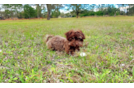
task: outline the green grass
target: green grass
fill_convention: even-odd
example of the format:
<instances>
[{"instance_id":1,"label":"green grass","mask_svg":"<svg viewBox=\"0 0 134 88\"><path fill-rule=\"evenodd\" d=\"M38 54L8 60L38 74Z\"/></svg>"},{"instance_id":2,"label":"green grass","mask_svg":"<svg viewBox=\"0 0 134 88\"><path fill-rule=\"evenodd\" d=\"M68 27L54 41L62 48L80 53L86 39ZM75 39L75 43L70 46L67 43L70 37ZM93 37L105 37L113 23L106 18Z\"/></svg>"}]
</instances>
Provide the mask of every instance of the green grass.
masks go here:
<instances>
[{"instance_id":1,"label":"green grass","mask_svg":"<svg viewBox=\"0 0 134 88\"><path fill-rule=\"evenodd\" d=\"M48 21L46 19L32 20L20 20L4 21L0 21L0 50L2 50L0 53L0 82L7 83L11 82L12 83L16 82L23 83L36 83L53 82L57 83L61 82L66 83L70 82L71 83L77 82L84 83L82 82L91 83L133 83L134 81L134 19L133 15L129 17L126 16L122 17L97 17L77 18L79 19L74 18L70 18L52 19ZM84 52L88 55L85 57L81 57L77 54L74 56L70 56L65 53L52 51L47 49L43 41L43 35L48 34L59 35L65 37L64 33L71 29L81 29L84 33L86 37L84 41L84 45L79 53Z\"/></svg>"}]
</instances>

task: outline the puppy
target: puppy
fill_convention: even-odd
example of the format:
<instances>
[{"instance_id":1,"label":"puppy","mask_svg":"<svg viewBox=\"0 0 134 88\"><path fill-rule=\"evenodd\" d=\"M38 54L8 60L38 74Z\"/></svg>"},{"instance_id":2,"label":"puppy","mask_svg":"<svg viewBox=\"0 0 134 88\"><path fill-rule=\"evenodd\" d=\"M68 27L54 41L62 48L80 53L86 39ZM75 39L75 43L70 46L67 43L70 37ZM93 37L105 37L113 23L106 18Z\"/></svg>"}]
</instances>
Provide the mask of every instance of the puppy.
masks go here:
<instances>
[{"instance_id":1,"label":"puppy","mask_svg":"<svg viewBox=\"0 0 134 88\"><path fill-rule=\"evenodd\" d=\"M79 47L82 47L83 43L83 39L85 39L85 37L81 30L73 31L75 30L71 30L65 33L66 38L56 35L57 36L47 35L46 36L46 45L48 48L49 49L57 51L64 51L68 54L69 54L73 55L76 50L80 51L78 50L80 50Z\"/></svg>"},{"instance_id":2,"label":"puppy","mask_svg":"<svg viewBox=\"0 0 134 88\"><path fill-rule=\"evenodd\" d=\"M85 38L85 36L81 30L72 30L68 31L66 34L65 32L66 38L68 41L75 41L75 48L74 46L75 50L81 51L80 50L79 48L83 46L83 41Z\"/></svg>"}]
</instances>

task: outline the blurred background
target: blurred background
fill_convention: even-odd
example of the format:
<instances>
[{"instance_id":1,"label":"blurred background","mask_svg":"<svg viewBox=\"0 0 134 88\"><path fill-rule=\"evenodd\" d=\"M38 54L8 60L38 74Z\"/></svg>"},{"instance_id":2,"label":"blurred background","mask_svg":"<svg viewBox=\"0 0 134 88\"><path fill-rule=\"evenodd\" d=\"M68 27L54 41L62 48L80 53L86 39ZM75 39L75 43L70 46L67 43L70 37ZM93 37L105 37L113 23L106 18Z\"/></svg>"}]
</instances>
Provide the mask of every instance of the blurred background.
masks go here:
<instances>
[{"instance_id":1,"label":"blurred background","mask_svg":"<svg viewBox=\"0 0 134 88\"><path fill-rule=\"evenodd\" d=\"M47 18L47 20L50 20L50 18L60 18L77 17L75 18L90 16L117 16L122 15L133 16L134 14L134 4L0 4L0 20L5 20L12 19L10 20L23 19L34 19L38 18L44 19L42 18Z\"/></svg>"}]
</instances>

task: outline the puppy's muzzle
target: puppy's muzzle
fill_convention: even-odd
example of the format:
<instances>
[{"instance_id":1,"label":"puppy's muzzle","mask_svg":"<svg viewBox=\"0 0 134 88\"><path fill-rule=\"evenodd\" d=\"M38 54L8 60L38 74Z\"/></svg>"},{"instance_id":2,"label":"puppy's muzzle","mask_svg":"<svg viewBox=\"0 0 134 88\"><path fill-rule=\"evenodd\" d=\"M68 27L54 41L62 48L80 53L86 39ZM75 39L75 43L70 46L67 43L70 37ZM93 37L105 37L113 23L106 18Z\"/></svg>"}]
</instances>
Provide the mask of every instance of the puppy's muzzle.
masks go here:
<instances>
[{"instance_id":1,"label":"puppy's muzzle","mask_svg":"<svg viewBox=\"0 0 134 88\"><path fill-rule=\"evenodd\" d=\"M76 46L75 40L74 39L73 41L69 42L69 46L77 47Z\"/></svg>"},{"instance_id":2,"label":"puppy's muzzle","mask_svg":"<svg viewBox=\"0 0 134 88\"><path fill-rule=\"evenodd\" d=\"M83 45L83 43L78 41L78 43L76 40L76 46L82 47Z\"/></svg>"}]
</instances>

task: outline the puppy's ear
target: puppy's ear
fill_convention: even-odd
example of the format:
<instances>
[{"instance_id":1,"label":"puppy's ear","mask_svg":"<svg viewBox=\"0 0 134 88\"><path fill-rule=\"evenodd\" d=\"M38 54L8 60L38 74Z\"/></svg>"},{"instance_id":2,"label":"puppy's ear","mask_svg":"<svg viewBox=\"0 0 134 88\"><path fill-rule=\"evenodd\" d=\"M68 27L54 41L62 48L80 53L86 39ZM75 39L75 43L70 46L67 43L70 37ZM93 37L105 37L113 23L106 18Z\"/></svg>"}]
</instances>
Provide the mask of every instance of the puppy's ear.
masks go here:
<instances>
[{"instance_id":1,"label":"puppy's ear","mask_svg":"<svg viewBox=\"0 0 134 88\"><path fill-rule=\"evenodd\" d=\"M85 36L81 30L80 29L81 36L82 34L82 39L85 39Z\"/></svg>"},{"instance_id":2,"label":"puppy's ear","mask_svg":"<svg viewBox=\"0 0 134 88\"><path fill-rule=\"evenodd\" d=\"M82 32L83 39L85 39L85 36Z\"/></svg>"},{"instance_id":3,"label":"puppy's ear","mask_svg":"<svg viewBox=\"0 0 134 88\"><path fill-rule=\"evenodd\" d=\"M73 33L73 30L71 30L67 32L66 31L65 35L67 39L69 39Z\"/></svg>"}]
</instances>

